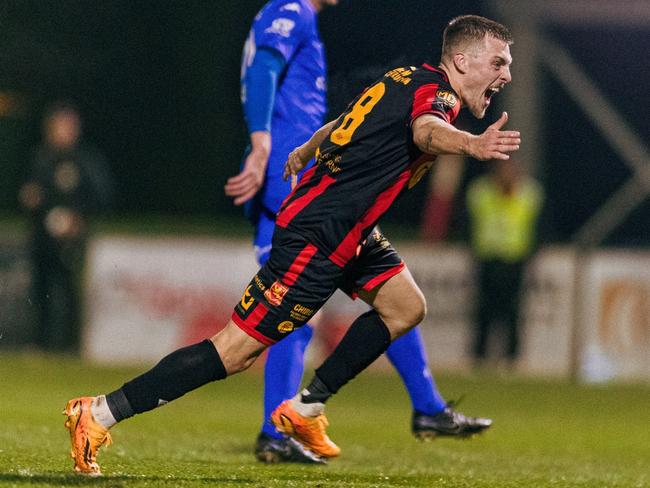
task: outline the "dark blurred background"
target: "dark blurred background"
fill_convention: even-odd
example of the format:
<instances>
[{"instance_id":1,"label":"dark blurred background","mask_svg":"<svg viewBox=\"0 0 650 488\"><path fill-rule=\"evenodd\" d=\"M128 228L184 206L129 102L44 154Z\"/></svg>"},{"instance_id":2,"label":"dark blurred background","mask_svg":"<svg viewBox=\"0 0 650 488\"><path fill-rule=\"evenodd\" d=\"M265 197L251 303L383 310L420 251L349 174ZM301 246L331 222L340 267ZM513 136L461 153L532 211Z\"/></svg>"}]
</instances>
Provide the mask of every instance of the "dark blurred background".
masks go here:
<instances>
[{"instance_id":1,"label":"dark blurred background","mask_svg":"<svg viewBox=\"0 0 650 488\"><path fill-rule=\"evenodd\" d=\"M145 214L219 216L237 216L241 214L222 193L226 178L236 172L246 140L239 101L239 69L241 49L251 21L264 0L216 1L138 1L114 0L106 2L33 0L4 0L0 2L0 156L4 173L0 183L0 210L10 214L18 211L17 195L28 151L39 138L39 121L43 106L57 97L75 99L84 117L86 138L106 154L118 181L117 216L129 217ZM464 13L491 14L482 1L368 0L343 0L339 6L320 15L321 31L328 56L330 109L336 115L366 83L395 64L415 64L438 58L440 34L449 18ZM548 70L540 69L543 98L543 131L536 135L543 154L536 165L547 196L544 240L567 242L593 212L630 176L630 172ZM644 142L650 140L648 123L650 74L646 56L650 50L650 26L614 27L591 25L587 28L564 26L546 27L546 33L570 52ZM647 199L607 236L605 244L627 246L650 245L650 203ZM428 189L423 183L393 210L386 220L416 227ZM502 107L496 104L483 122L464 121L467 127L476 132L496 119ZM480 165L470 161L463 180L482 170ZM516 41L512 51L515 61L528 53L518 51Z\"/></svg>"}]
</instances>

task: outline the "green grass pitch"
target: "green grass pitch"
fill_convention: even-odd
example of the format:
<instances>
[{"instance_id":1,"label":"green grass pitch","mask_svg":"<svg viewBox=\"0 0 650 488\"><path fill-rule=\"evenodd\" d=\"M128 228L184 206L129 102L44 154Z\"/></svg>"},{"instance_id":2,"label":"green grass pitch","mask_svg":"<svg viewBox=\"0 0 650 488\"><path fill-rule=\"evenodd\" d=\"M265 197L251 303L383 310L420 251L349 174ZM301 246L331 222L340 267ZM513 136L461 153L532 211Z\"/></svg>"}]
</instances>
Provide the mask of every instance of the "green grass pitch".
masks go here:
<instances>
[{"instance_id":1,"label":"green grass pitch","mask_svg":"<svg viewBox=\"0 0 650 488\"><path fill-rule=\"evenodd\" d=\"M650 487L650 388L646 386L575 386L567 383L485 375L438 375L438 384L448 399L467 394L460 411L493 417L495 426L483 436L465 441L445 439L420 444L409 434L410 406L405 391L393 372L365 372L328 403L331 437L342 447L342 456L325 466L283 465L261 465L250 454L261 416L261 376L259 368L218 384L211 384L149 414L138 416L113 429L114 445L100 452L99 460L106 476L96 480L73 475L61 410L70 396L108 392L144 369L94 368L72 358L0 352L0 487L32 487L91 486L111 488L126 487L382 487L387 486L412 487Z\"/></svg>"}]
</instances>

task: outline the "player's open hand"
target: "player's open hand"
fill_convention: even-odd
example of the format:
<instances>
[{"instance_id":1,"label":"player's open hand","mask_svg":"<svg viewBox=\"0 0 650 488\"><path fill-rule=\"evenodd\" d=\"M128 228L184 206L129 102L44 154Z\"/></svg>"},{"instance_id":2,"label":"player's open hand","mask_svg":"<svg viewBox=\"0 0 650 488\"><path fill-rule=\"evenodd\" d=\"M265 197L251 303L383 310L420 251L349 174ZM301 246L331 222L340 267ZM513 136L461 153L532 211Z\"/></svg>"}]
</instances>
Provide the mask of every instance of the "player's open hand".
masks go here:
<instances>
[{"instance_id":1,"label":"player's open hand","mask_svg":"<svg viewBox=\"0 0 650 488\"><path fill-rule=\"evenodd\" d=\"M268 159L268 153L264 151L257 151L253 150L246 158L242 169L240 173L228 179L225 186L225 194L230 197L234 198L234 204L239 205L243 204L252 198L259 190L263 186Z\"/></svg>"},{"instance_id":2,"label":"player's open hand","mask_svg":"<svg viewBox=\"0 0 650 488\"><path fill-rule=\"evenodd\" d=\"M286 163L285 162L283 177L286 182L289 176L296 176L306 165L309 161L309 159L302 156L301 147L298 147L289 153Z\"/></svg>"},{"instance_id":3,"label":"player's open hand","mask_svg":"<svg viewBox=\"0 0 650 488\"><path fill-rule=\"evenodd\" d=\"M508 120L508 116L507 112L503 112L500 118L486 129L482 134L473 137L470 141L470 155L475 158L482 161L494 159L501 160L506 160L510 158L509 154L518 150L521 142L519 131L505 130L501 130Z\"/></svg>"}]
</instances>

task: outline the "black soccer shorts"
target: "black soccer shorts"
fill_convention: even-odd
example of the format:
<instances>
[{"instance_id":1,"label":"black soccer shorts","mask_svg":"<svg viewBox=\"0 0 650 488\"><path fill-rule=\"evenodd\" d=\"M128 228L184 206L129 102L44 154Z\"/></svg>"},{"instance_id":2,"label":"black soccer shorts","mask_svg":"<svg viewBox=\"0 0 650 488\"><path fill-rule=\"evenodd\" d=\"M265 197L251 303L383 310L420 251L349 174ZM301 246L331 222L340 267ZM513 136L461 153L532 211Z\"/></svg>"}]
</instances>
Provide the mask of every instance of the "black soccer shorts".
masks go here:
<instances>
[{"instance_id":1,"label":"black soccer shorts","mask_svg":"<svg viewBox=\"0 0 650 488\"><path fill-rule=\"evenodd\" d=\"M276 228L269 259L248 284L232 315L232 320L249 335L266 345L272 345L306 323L327 301L338 288L354 299L360 290L370 291L402 271L405 265L393 247L376 228L357 250L357 255L343 269L335 264L307 238L281 228Z\"/></svg>"}]
</instances>

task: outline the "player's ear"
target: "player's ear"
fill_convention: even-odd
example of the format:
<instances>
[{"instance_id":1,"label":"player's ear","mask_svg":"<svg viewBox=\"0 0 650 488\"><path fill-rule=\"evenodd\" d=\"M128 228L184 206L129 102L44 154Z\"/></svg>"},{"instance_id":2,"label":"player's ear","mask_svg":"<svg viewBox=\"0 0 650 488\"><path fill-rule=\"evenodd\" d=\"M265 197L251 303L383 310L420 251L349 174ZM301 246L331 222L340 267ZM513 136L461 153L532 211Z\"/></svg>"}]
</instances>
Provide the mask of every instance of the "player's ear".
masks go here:
<instances>
[{"instance_id":1,"label":"player's ear","mask_svg":"<svg viewBox=\"0 0 650 488\"><path fill-rule=\"evenodd\" d=\"M463 52L459 52L453 55L453 62L456 70L463 74L467 72L468 68L467 64L468 62L467 56Z\"/></svg>"}]
</instances>

